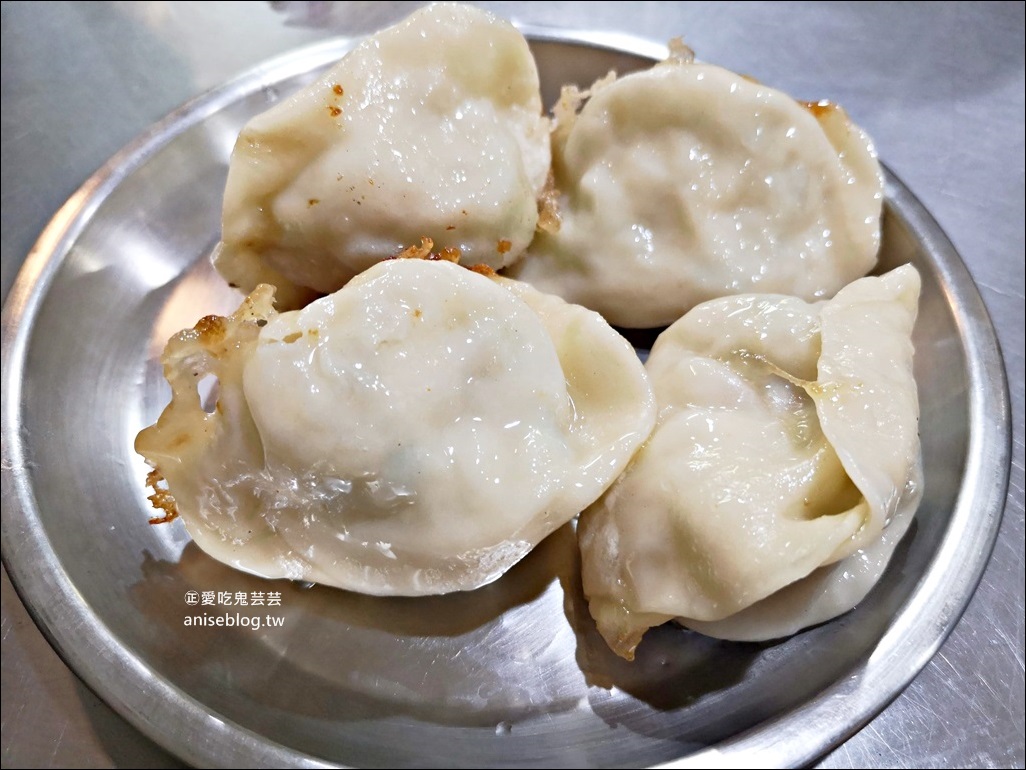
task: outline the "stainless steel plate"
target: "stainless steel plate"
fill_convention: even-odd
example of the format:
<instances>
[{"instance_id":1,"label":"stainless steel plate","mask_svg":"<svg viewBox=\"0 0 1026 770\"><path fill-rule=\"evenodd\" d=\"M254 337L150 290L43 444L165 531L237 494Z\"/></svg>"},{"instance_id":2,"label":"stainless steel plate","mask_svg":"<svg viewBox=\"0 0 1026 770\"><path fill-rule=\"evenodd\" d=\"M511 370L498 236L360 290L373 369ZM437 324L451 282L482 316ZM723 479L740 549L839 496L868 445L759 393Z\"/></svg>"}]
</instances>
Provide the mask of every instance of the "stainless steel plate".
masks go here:
<instances>
[{"instance_id":1,"label":"stainless steel plate","mask_svg":"<svg viewBox=\"0 0 1026 770\"><path fill-rule=\"evenodd\" d=\"M728 644L667 626L650 633L633 665L616 659L597 636L581 595L574 531L564 526L498 583L470 594L420 599L382 599L249 577L214 562L191 544L181 523L151 528L143 484L146 468L132 450L134 435L155 418L169 395L156 358L168 336L206 314L231 310L239 299L212 273L205 258L218 238L220 203L230 150L244 121L302 84L352 46L342 39L278 59L178 110L112 159L59 210L28 258L3 310L3 559L35 620L71 668L138 728L191 764L225 766L415 765L420 766L794 765L810 761L852 734L892 699L932 656L960 615L976 586L997 533L1008 478L1010 437L1007 389L995 337L978 292L950 242L910 192L888 173L881 271L912 260L925 279L915 338L927 493L916 521L878 587L853 613L777 644ZM662 48L626 38L527 30L542 72L547 104L564 81L587 83L613 67L623 72L646 65ZM281 591L281 606L190 606L186 593ZM186 627L184 618L201 613L280 617L281 627Z\"/></svg>"}]
</instances>

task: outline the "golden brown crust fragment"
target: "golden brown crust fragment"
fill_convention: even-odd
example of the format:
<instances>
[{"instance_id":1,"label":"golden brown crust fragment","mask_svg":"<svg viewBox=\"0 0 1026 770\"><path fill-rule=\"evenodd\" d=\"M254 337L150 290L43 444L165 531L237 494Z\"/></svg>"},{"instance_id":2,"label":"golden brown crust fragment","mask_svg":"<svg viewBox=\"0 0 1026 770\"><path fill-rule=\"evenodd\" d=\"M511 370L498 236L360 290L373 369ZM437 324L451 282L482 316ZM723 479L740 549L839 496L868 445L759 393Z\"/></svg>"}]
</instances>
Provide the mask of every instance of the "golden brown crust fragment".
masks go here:
<instances>
[{"instance_id":1,"label":"golden brown crust fragment","mask_svg":"<svg viewBox=\"0 0 1026 770\"><path fill-rule=\"evenodd\" d=\"M556 186L554 174L550 169L544 186L538 199L538 220L537 229L550 234L558 233L561 225L561 218L558 205L559 191Z\"/></svg>"},{"instance_id":2,"label":"golden brown crust fragment","mask_svg":"<svg viewBox=\"0 0 1026 770\"><path fill-rule=\"evenodd\" d=\"M198 335L199 341L206 347L220 343L224 338L226 331L226 318L214 315L208 315L200 319L195 325L194 330Z\"/></svg>"},{"instance_id":3,"label":"golden brown crust fragment","mask_svg":"<svg viewBox=\"0 0 1026 770\"><path fill-rule=\"evenodd\" d=\"M458 248L446 247L436 254L430 255L429 259L437 259L452 262L458 264L461 256L461 252Z\"/></svg>"},{"instance_id":4,"label":"golden brown crust fragment","mask_svg":"<svg viewBox=\"0 0 1026 770\"><path fill-rule=\"evenodd\" d=\"M437 252L433 252L434 242L432 238L422 235L420 245L410 245L390 259L419 259L431 261L446 261L458 264L461 256L460 248L446 247Z\"/></svg>"},{"instance_id":5,"label":"golden brown crust fragment","mask_svg":"<svg viewBox=\"0 0 1026 770\"><path fill-rule=\"evenodd\" d=\"M168 489L165 481L159 470L153 469L146 476L146 486L153 490L153 494L147 497L153 507L158 510L164 512L162 516L150 517L148 524L153 525L168 523L178 518L179 513L175 499ZM164 483L163 487L159 486Z\"/></svg>"},{"instance_id":6,"label":"golden brown crust fragment","mask_svg":"<svg viewBox=\"0 0 1026 770\"><path fill-rule=\"evenodd\" d=\"M419 245L411 245L399 252L395 257L399 259L424 259L429 258L434 245L433 239L426 236L421 236L421 241Z\"/></svg>"}]
</instances>

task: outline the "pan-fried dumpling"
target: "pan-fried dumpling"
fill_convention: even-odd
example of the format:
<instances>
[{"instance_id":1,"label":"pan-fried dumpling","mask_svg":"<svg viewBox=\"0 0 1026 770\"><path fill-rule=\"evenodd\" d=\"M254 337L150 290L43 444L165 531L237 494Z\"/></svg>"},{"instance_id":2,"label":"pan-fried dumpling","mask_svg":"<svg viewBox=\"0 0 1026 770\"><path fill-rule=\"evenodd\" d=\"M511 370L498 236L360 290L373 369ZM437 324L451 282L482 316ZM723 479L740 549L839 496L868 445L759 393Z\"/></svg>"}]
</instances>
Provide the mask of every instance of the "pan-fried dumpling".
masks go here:
<instances>
[{"instance_id":1,"label":"pan-fried dumpling","mask_svg":"<svg viewBox=\"0 0 1026 770\"><path fill-rule=\"evenodd\" d=\"M279 307L299 307L317 293L332 293L356 274L426 235L440 248L459 248L466 263L482 263L499 270L520 256L532 238L537 220L537 198L547 178L550 161L548 118L543 117L537 69L524 37L510 23L470 6L439 4L417 11L401 23L368 38L311 85L252 120L242 129L232 156L224 198L222 240L214 264L225 279L248 292L263 281L277 286Z\"/></svg>"},{"instance_id":2,"label":"pan-fried dumpling","mask_svg":"<svg viewBox=\"0 0 1026 770\"><path fill-rule=\"evenodd\" d=\"M543 539L595 500L623 469L655 424L654 398L635 351L595 313L504 278L483 275L446 261L402 259L379 263L336 292L298 311L275 314L272 287L262 284L230 318L209 317L171 339L162 358L174 397L156 424L140 433L135 447L155 467L156 502L177 509L197 545L221 561L258 575L306 580L378 595L421 595L472 589L495 580ZM197 381L212 373L220 381L216 408L206 413L197 394Z\"/></svg>"},{"instance_id":3,"label":"pan-fried dumpling","mask_svg":"<svg viewBox=\"0 0 1026 770\"><path fill-rule=\"evenodd\" d=\"M553 167L562 223L557 232L540 232L524 260L514 268L516 277L602 313L611 324L632 328L669 325L698 303L721 296L751 292L788 294L811 300L828 298L848 283L866 274L875 264L880 238L882 175L871 140L836 106L825 102L802 105L785 94L716 66L672 59L645 71L596 85L579 115L571 96L565 95L553 141Z\"/></svg>"},{"instance_id":4,"label":"pan-fried dumpling","mask_svg":"<svg viewBox=\"0 0 1026 770\"><path fill-rule=\"evenodd\" d=\"M616 653L630 659L645 630L673 619L706 634L740 641L779 638L855 607L878 579L911 519L921 494L917 390L913 375L911 334L917 310L919 275L908 265L881 277L862 278L840 291L834 299L813 304L777 295L744 295L714 300L698 306L659 336L646 364L660 411L655 431L619 480L580 518L579 533L583 559L583 587L601 633Z\"/></svg>"}]
</instances>

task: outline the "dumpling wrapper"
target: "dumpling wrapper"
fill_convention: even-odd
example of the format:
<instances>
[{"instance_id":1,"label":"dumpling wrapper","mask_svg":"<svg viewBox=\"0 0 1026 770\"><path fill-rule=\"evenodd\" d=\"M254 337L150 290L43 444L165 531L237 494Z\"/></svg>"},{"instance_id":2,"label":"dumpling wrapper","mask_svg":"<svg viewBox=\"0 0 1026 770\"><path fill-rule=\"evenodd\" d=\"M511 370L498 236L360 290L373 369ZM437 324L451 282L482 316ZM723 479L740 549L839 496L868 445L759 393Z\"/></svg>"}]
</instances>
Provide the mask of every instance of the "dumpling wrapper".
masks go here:
<instances>
[{"instance_id":1,"label":"dumpling wrapper","mask_svg":"<svg viewBox=\"0 0 1026 770\"><path fill-rule=\"evenodd\" d=\"M333 293L359 272L427 235L439 249L458 248L467 264L482 263L498 269L517 260L532 239L537 221L537 200L550 166L549 121L543 115L536 65L523 35L506 21L467 5L438 4L416 11L404 21L365 40L316 81L249 122L241 132L232 155L224 198L222 242L215 255L215 267L229 282L249 293L261 282L278 286L278 308L299 308L317 294Z\"/></svg>"},{"instance_id":2,"label":"dumpling wrapper","mask_svg":"<svg viewBox=\"0 0 1026 770\"><path fill-rule=\"evenodd\" d=\"M277 314L272 307L273 287L261 285L230 318L209 317L171 339L162 358L174 397L156 424L138 434L136 448L162 476L193 539L205 551L226 564L266 577L305 580L377 595L421 595L473 589L497 579L547 535L573 518L609 486L650 432L655 420L654 397L634 350L596 314L505 278L486 276L445 261L402 259L379 263L338 291L298 311ZM219 379L217 407L208 414L201 406L196 382L210 373Z\"/></svg>"},{"instance_id":3,"label":"dumpling wrapper","mask_svg":"<svg viewBox=\"0 0 1026 770\"><path fill-rule=\"evenodd\" d=\"M772 295L726 297L700 305L659 335L646 365L660 410L655 431L619 480L581 518L578 528L583 562L583 587L599 629L613 650L630 660L646 629L674 619L705 634L736 640L762 640L782 637L852 609L876 583L917 507L922 488L916 383L913 376L911 334L917 312L920 278L912 266L903 266L886 275L861 279L841 290L833 300L811 304L799 299Z\"/></svg>"},{"instance_id":4,"label":"dumpling wrapper","mask_svg":"<svg viewBox=\"0 0 1026 770\"><path fill-rule=\"evenodd\" d=\"M752 292L789 294L808 300L825 299L875 266L879 246L883 177L871 139L838 106L825 102L803 105L786 94L716 66L671 59L648 70L596 84L578 115L573 93L565 93L553 134L553 168L561 221L559 230L541 232L511 275L601 313L611 324L631 328L659 327L674 322L696 304L722 296Z\"/></svg>"}]
</instances>

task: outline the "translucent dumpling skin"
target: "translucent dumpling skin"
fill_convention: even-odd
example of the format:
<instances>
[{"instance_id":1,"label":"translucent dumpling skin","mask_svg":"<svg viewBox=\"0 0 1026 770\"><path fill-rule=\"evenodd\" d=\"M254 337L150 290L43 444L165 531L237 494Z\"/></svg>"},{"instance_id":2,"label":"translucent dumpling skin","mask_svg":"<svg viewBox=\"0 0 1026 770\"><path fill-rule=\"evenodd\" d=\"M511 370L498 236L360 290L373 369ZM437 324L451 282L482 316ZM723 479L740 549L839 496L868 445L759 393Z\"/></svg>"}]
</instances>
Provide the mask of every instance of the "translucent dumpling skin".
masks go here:
<instances>
[{"instance_id":1,"label":"translucent dumpling skin","mask_svg":"<svg viewBox=\"0 0 1026 770\"><path fill-rule=\"evenodd\" d=\"M780 295L745 295L718 299L698 306L660 335L646 364L660 411L653 435L611 489L580 518L579 534L583 560L583 586L600 631L615 652L629 660L646 629L673 619L709 635L738 640L779 638L854 608L876 582L911 519L921 495L917 389L913 375L911 334L917 311L919 275L908 265L881 277L863 278L841 290L833 300L813 304Z\"/></svg>"},{"instance_id":2,"label":"translucent dumpling skin","mask_svg":"<svg viewBox=\"0 0 1026 770\"><path fill-rule=\"evenodd\" d=\"M838 106L825 103L805 106L781 92L716 66L672 59L653 68L596 85L578 115L572 103L563 105L553 140L553 166L561 225L540 233L515 271L518 278L602 313L610 323L631 329L671 324L698 303L721 296L753 292L789 294L808 300L825 299L873 268L879 245L883 178L871 140Z\"/></svg>"},{"instance_id":3,"label":"translucent dumpling skin","mask_svg":"<svg viewBox=\"0 0 1026 770\"><path fill-rule=\"evenodd\" d=\"M547 535L570 520L608 487L651 431L655 418L654 400L644 370L631 348L596 314L507 279L483 275L446 261L399 259L377 264L340 290L300 310L278 314L272 308L273 289L261 285L230 318L209 318L171 339L163 359L174 397L156 424L139 434L137 448L165 480L175 506L198 545L219 560L258 575L306 580L378 595L421 595L472 589L497 579ZM220 380L217 407L209 414L201 408L195 382L209 373Z\"/></svg>"},{"instance_id":4,"label":"translucent dumpling skin","mask_svg":"<svg viewBox=\"0 0 1026 770\"><path fill-rule=\"evenodd\" d=\"M261 282L277 285L279 307L299 307L316 293L332 293L359 272L427 235L440 248L458 248L467 263L482 263L498 269L517 260L533 237L537 220L537 198L549 170L549 121L543 117L537 69L524 37L509 23L470 6L437 4L415 12L404 21L365 40L315 82L245 125L232 155L224 199L222 241L214 261L223 277L248 292Z\"/></svg>"}]
</instances>

